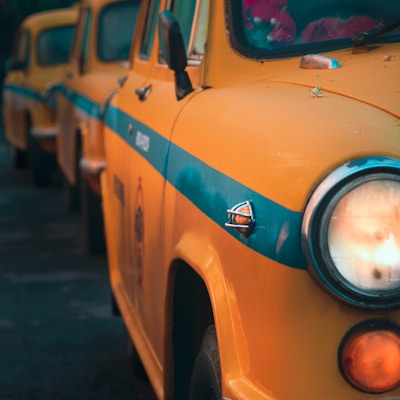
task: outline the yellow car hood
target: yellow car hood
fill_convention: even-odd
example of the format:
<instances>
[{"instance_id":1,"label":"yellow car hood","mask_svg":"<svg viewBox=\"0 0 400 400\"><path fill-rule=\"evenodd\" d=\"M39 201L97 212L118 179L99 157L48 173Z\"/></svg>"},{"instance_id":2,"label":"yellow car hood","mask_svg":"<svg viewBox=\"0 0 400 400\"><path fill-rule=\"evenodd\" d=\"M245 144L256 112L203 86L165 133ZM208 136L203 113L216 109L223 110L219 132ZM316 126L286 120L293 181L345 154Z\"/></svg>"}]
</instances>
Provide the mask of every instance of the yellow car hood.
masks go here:
<instances>
[{"instance_id":1,"label":"yellow car hood","mask_svg":"<svg viewBox=\"0 0 400 400\"><path fill-rule=\"evenodd\" d=\"M333 93L360 101L385 111L394 116L400 118L400 43L374 47L369 52L353 55L351 49L331 53L327 56L334 58L340 63L340 67L336 69L306 69L298 67L293 73L285 74L285 78L281 79L277 76L271 81L290 83L310 87L310 91L316 87L320 87L322 96L325 92Z\"/></svg>"}]
</instances>

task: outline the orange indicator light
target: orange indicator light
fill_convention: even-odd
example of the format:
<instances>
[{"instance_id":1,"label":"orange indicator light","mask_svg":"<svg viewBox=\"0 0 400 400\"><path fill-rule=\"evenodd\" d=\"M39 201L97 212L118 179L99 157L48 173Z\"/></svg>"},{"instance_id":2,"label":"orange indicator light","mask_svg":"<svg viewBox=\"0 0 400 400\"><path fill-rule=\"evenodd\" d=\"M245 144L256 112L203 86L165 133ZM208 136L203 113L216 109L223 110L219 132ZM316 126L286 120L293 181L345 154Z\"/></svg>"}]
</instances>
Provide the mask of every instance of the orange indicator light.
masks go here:
<instances>
[{"instance_id":1,"label":"orange indicator light","mask_svg":"<svg viewBox=\"0 0 400 400\"><path fill-rule=\"evenodd\" d=\"M360 328L347 338L341 350L340 360L342 372L350 383L361 391L372 393L382 393L393 389L400 384L400 338L398 334L388 329L371 329L367 330Z\"/></svg>"}]
</instances>

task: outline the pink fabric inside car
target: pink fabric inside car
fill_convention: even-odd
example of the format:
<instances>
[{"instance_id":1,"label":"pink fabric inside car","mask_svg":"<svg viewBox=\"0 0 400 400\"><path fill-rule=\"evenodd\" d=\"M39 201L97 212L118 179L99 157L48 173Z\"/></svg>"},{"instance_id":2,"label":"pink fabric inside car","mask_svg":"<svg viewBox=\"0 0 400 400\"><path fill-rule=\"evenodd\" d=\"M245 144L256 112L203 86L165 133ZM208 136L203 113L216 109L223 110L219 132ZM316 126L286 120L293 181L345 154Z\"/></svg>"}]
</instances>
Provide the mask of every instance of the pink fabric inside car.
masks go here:
<instances>
[{"instance_id":1,"label":"pink fabric inside car","mask_svg":"<svg viewBox=\"0 0 400 400\"><path fill-rule=\"evenodd\" d=\"M348 37L352 36L354 33L362 31L367 31L377 26L378 24L375 20L367 16L353 16L347 19L331 17L322 18L311 22L302 32L302 38L305 43L336 39Z\"/></svg>"}]
</instances>

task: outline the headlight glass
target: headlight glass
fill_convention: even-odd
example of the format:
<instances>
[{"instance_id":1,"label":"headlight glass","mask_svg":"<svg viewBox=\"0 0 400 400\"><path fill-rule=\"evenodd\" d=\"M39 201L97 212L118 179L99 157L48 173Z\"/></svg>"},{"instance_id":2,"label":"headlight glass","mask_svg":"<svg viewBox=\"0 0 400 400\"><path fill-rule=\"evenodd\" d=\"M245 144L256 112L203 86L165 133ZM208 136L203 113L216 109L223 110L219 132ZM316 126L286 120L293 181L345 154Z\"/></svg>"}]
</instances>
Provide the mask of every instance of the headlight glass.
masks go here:
<instances>
[{"instance_id":1,"label":"headlight glass","mask_svg":"<svg viewBox=\"0 0 400 400\"><path fill-rule=\"evenodd\" d=\"M342 197L334 208L328 227L328 249L334 266L339 274L358 289L377 292L398 290L400 286L400 182L386 179L368 182L358 186Z\"/></svg>"},{"instance_id":2,"label":"headlight glass","mask_svg":"<svg viewBox=\"0 0 400 400\"><path fill-rule=\"evenodd\" d=\"M314 192L305 210L302 229L303 237L303 248L309 261L310 272L324 288L345 301L357 306L369 308L388 308L400 305L400 161L389 159L373 159L365 162L349 164L339 169L325 179Z\"/></svg>"}]
</instances>

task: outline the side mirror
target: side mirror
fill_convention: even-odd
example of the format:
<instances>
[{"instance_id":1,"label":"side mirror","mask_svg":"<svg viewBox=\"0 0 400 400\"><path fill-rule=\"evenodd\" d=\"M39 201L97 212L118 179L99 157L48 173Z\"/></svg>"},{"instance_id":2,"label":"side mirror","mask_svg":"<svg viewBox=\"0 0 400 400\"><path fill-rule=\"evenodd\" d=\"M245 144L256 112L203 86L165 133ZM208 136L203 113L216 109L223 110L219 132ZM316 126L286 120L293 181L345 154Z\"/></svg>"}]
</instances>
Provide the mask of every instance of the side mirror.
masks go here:
<instances>
[{"instance_id":1,"label":"side mirror","mask_svg":"<svg viewBox=\"0 0 400 400\"><path fill-rule=\"evenodd\" d=\"M190 93L194 90L190 81L190 79L186 71L187 63L187 58L183 38L179 24L170 10L163 10L160 14L158 20L158 29L161 52L162 57L166 60L168 67L175 72L175 87L177 100L180 100Z\"/></svg>"}]
</instances>

